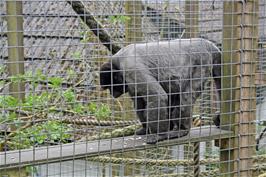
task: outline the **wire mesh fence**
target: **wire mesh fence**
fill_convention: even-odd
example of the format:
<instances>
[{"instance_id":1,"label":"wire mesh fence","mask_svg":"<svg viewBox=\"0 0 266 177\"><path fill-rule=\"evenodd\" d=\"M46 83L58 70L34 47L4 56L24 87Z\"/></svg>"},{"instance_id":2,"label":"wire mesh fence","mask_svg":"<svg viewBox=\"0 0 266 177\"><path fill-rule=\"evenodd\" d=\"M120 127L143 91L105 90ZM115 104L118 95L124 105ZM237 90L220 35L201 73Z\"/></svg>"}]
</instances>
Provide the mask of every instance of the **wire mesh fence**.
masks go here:
<instances>
[{"instance_id":1,"label":"wire mesh fence","mask_svg":"<svg viewBox=\"0 0 266 177\"><path fill-rule=\"evenodd\" d=\"M174 0L118 1L112 0L88 1L23 0L19 1L3 0L0 4L0 154L0 177L33 176L37 177L46 176L205 176L266 176L265 102L266 12L266 0L254 1Z\"/></svg>"}]
</instances>

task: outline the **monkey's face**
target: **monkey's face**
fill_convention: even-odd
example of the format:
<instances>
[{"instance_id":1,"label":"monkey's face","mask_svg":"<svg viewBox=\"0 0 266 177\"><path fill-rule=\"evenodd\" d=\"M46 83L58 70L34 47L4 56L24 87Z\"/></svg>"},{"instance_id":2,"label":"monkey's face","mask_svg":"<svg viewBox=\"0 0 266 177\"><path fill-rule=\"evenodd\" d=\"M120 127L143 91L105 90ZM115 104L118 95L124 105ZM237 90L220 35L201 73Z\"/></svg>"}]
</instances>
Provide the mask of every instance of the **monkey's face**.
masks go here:
<instances>
[{"instance_id":1,"label":"monkey's face","mask_svg":"<svg viewBox=\"0 0 266 177\"><path fill-rule=\"evenodd\" d=\"M100 77L100 81L101 89L104 90L109 89L111 95L115 98L117 98L123 94L127 92L127 84L126 86L122 73L116 70L111 71L110 67L106 67L106 65L103 65L101 68Z\"/></svg>"}]
</instances>

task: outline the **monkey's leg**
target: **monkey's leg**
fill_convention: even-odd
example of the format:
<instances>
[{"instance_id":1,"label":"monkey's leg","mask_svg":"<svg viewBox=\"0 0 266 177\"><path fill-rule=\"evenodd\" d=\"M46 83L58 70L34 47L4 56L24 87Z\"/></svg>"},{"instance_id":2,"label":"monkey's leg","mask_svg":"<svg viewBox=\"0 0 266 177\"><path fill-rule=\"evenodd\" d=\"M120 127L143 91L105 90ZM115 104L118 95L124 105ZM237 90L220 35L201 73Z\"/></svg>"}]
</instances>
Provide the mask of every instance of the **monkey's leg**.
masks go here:
<instances>
[{"instance_id":1,"label":"monkey's leg","mask_svg":"<svg viewBox=\"0 0 266 177\"><path fill-rule=\"evenodd\" d=\"M147 144L154 144L157 142L169 139L178 138L185 136L189 133L191 126L191 122L192 115L191 117L192 111L191 113L192 107L192 105L187 105L185 106L180 106L180 108L176 107L172 113L172 117L175 116L175 117L173 122L174 126L173 130L169 131L165 133L160 133L156 136L151 137L150 139L153 139L153 141L147 141Z\"/></svg>"},{"instance_id":2,"label":"monkey's leg","mask_svg":"<svg viewBox=\"0 0 266 177\"><path fill-rule=\"evenodd\" d=\"M169 128L168 123L169 122L168 117L168 108L167 110L168 102L168 98L167 94L163 88L157 80L152 74L149 70L138 70L133 72L128 71L126 74L127 79L127 83L138 83L132 86L129 84L129 91L130 95L134 95L143 96L145 97L146 111L145 109L146 114L142 114L147 118L147 122L148 128L153 135L152 136L148 135L147 136L147 143L156 143L157 141L157 134L160 133L165 133L167 132Z\"/></svg>"},{"instance_id":3,"label":"monkey's leg","mask_svg":"<svg viewBox=\"0 0 266 177\"><path fill-rule=\"evenodd\" d=\"M144 100L142 99L144 98L138 98L134 99L134 107L136 108L136 112L139 119L142 124L142 128L141 128L137 130L136 131L136 135L144 135L149 133L149 131L147 127L147 119L145 115L146 111L145 112L146 105Z\"/></svg>"}]
</instances>

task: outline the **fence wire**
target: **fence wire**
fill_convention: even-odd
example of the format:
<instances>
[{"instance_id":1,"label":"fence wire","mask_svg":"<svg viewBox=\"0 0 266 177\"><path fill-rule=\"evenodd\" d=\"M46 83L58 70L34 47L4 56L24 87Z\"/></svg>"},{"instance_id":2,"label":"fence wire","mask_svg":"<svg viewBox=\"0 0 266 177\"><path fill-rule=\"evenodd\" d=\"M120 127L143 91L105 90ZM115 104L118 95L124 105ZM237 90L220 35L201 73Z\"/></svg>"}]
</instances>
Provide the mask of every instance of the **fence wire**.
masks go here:
<instances>
[{"instance_id":1,"label":"fence wire","mask_svg":"<svg viewBox=\"0 0 266 177\"><path fill-rule=\"evenodd\" d=\"M0 4L0 177L13 176L53 177L62 176L88 177L119 176L254 176L266 176L266 99L266 0L255 1L175 0L119 0L83 1L25 0L16 1L2 0Z\"/></svg>"}]
</instances>

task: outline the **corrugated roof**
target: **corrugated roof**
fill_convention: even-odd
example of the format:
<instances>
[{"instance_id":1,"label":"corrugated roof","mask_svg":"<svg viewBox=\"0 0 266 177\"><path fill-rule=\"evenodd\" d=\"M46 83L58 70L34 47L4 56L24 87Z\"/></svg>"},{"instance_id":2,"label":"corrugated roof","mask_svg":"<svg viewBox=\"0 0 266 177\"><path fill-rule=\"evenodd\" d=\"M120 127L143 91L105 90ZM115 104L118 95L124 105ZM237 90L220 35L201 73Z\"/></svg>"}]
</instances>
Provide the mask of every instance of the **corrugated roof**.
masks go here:
<instances>
[{"instance_id":1,"label":"corrugated roof","mask_svg":"<svg viewBox=\"0 0 266 177\"><path fill-rule=\"evenodd\" d=\"M93 64L95 58L103 56L97 51L105 50L104 46L96 46L91 43L82 43L82 32L88 30L81 21L72 8L66 1L23 1L24 25L24 37L25 57L27 61L25 65L26 70L32 71L37 68L41 69L45 74L52 75L60 75L61 67L65 70L71 68L78 73L82 71L74 63L84 63L88 66ZM156 1L158 3L144 3L155 10L155 16L149 16L147 12L148 8L144 8L143 15L143 28L145 33L149 40L155 40L159 37L162 25L168 24L156 24L156 18L162 18L163 15L172 20L176 20L178 25L184 23L184 1L178 1L170 6L165 11L163 4ZM200 34L205 36L209 39L221 44L222 34L222 18L223 12L222 1L205 1L200 3L199 18L199 26ZM114 24L107 20L109 15L124 15L124 2L118 1L89 1L84 2L86 6L104 25L106 29L112 36L117 37L116 41L123 41L124 33L124 23ZM0 34L0 63L3 63L7 56L7 36L6 38L7 27L5 19L6 15L5 1L1 1L0 4ZM266 1L260 1L260 20L259 27L260 35L266 34ZM89 69L86 73L85 81L93 81L88 73L93 70ZM75 80L68 82L77 82ZM95 43L98 43L97 38ZM77 53L79 56L77 60Z\"/></svg>"}]
</instances>

